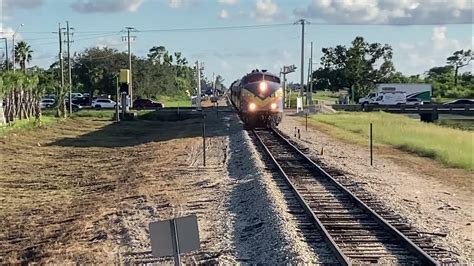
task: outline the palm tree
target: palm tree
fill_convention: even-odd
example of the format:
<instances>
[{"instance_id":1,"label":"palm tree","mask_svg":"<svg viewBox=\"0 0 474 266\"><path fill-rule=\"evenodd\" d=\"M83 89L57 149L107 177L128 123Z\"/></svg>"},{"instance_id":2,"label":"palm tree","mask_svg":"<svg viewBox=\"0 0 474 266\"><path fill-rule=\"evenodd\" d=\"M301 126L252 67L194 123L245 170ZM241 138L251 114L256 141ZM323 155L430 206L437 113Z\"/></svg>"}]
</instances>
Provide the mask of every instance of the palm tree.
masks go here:
<instances>
[{"instance_id":1,"label":"palm tree","mask_svg":"<svg viewBox=\"0 0 474 266\"><path fill-rule=\"evenodd\" d=\"M164 46L153 46L149 51L148 57L153 63L154 64L156 63L161 64L161 59L165 53L166 51L166 50Z\"/></svg>"},{"instance_id":2,"label":"palm tree","mask_svg":"<svg viewBox=\"0 0 474 266\"><path fill-rule=\"evenodd\" d=\"M165 52L165 54L163 56L163 60L165 65L171 66L173 62L173 56L171 55L167 52Z\"/></svg>"},{"instance_id":3,"label":"palm tree","mask_svg":"<svg viewBox=\"0 0 474 266\"><path fill-rule=\"evenodd\" d=\"M15 61L20 64L21 69L25 72L26 72L26 64L30 62L32 58L33 49L32 51L31 48L29 44L28 45L25 41L21 41L16 44L15 49Z\"/></svg>"}]
</instances>

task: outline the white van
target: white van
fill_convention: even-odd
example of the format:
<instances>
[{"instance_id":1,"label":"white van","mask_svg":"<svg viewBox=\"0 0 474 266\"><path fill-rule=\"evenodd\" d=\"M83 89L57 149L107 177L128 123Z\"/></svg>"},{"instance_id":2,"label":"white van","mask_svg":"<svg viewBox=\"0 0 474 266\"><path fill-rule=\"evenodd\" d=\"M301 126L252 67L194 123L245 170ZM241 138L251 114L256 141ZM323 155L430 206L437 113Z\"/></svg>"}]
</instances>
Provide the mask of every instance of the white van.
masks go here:
<instances>
[{"instance_id":1,"label":"white van","mask_svg":"<svg viewBox=\"0 0 474 266\"><path fill-rule=\"evenodd\" d=\"M407 101L405 92L398 91L394 91L392 92L383 92L377 93L377 96L370 101L371 104L388 105L406 104Z\"/></svg>"}]
</instances>

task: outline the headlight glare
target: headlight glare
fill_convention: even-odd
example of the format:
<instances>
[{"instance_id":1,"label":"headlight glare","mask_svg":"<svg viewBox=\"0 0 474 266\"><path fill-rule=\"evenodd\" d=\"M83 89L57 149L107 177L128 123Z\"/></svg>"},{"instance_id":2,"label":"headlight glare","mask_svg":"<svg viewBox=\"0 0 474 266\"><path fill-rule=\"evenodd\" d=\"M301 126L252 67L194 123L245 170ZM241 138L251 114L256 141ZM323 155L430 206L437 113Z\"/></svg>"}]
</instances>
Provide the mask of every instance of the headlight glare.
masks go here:
<instances>
[{"instance_id":1,"label":"headlight glare","mask_svg":"<svg viewBox=\"0 0 474 266\"><path fill-rule=\"evenodd\" d=\"M256 104L254 103L250 103L248 107L249 110L251 111L255 111L256 109Z\"/></svg>"}]
</instances>

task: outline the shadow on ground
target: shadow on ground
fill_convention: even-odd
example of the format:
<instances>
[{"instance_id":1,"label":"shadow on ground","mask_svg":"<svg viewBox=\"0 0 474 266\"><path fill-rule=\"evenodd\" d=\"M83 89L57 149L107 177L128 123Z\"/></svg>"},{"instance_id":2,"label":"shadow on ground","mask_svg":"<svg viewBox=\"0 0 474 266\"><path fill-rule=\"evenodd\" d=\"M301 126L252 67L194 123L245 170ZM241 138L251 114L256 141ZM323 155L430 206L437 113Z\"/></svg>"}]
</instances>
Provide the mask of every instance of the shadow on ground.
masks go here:
<instances>
[{"instance_id":1,"label":"shadow on ground","mask_svg":"<svg viewBox=\"0 0 474 266\"><path fill-rule=\"evenodd\" d=\"M48 145L52 146L73 147L100 147L109 148L134 146L146 143L166 141L183 138L203 137L203 123L206 127L206 137L210 137L226 135L226 130L222 130L223 124L215 121L217 116L213 108L209 108L200 113L193 111L183 111L178 114L174 112L169 112L157 111L149 113L144 117L134 121L122 121L119 123L110 123L96 131L75 137L67 137L53 142ZM221 119L233 114L230 112L221 112L219 115Z\"/></svg>"}]
</instances>

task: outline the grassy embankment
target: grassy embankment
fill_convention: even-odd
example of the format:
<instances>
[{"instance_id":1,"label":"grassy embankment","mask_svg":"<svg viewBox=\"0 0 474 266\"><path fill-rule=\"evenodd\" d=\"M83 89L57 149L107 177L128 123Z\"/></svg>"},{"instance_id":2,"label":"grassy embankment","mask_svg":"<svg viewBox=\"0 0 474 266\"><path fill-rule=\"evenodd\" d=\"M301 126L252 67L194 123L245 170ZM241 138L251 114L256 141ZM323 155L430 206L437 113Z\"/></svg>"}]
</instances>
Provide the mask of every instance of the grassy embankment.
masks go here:
<instances>
[{"instance_id":1,"label":"grassy embankment","mask_svg":"<svg viewBox=\"0 0 474 266\"><path fill-rule=\"evenodd\" d=\"M167 96L160 96L158 100L160 102L164 103L165 107L190 107L191 105L191 98L182 96L182 97L177 96L173 97Z\"/></svg>"},{"instance_id":2,"label":"grassy embankment","mask_svg":"<svg viewBox=\"0 0 474 266\"><path fill-rule=\"evenodd\" d=\"M474 169L473 156L473 133L468 131L450 128L446 128L435 124L425 123L399 115L385 113L381 112L365 113L354 112L352 113L346 113L315 115L311 117L311 120L316 121L318 125L326 129L337 137L352 142L360 144L368 144L369 124L373 122L373 131L374 143L388 145L406 151L434 159L448 166L472 170Z\"/></svg>"}]
</instances>

